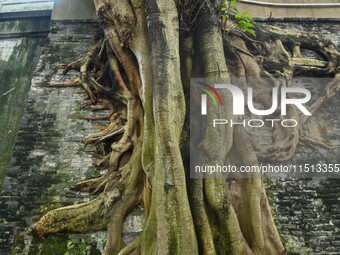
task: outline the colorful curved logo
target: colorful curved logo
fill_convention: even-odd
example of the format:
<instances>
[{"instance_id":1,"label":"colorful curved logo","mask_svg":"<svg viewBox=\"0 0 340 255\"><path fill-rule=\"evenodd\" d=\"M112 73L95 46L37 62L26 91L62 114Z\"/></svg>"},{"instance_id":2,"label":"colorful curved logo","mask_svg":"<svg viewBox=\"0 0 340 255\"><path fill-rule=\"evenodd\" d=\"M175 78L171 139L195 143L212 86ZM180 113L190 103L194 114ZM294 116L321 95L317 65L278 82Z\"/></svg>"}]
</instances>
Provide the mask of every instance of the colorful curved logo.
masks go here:
<instances>
[{"instance_id":1,"label":"colorful curved logo","mask_svg":"<svg viewBox=\"0 0 340 255\"><path fill-rule=\"evenodd\" d=\"M207 113L207 94L210 97L214 105L217 106L217 99L219 103L222 107L223 103L221 97L217 91L214 87L206 83L200 82L196 82L196 84L204 94L201 95L201 113L202 115L206 115Z\"/></svg>"},{"instance_id":2,"label":"colorful curved logo","mask_svg":"<svg viewBox=\"0 0 340 255\"><path fill-rule=\"evenodd\" d=\"M200 82L196 82L199 84L201 90L207 94L212 100L215 106L216 104L217 106L217 100L218 100L220 105L223 105L223 103L221 99L221 97L217 91L214 87L208 84Z\"/></svg>"}]
</instances>

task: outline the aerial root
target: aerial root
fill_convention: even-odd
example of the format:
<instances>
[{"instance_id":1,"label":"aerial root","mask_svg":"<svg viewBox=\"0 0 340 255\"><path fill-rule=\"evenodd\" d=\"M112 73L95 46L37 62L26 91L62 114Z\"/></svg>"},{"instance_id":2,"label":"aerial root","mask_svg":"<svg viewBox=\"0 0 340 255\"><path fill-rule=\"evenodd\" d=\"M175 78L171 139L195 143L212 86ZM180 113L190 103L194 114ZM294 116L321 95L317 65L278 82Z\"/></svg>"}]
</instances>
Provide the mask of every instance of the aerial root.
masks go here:
<instances>
[{"instance_id":1,"label":"aerial root","mask_svg":"<svg viewBox=\"0 0 340 255\"><path fill-rule=\"evenodd\" d=\"M111 144L111 152L103 157L102 159L96 162L97 166L109 165L113 170L113 171L117 170L122 156L133 147L137 135L136 131L137 121L138 117L137 116L139 108L137 107L138 103L135 98L128 96L127 99L128 103L127 120L125 125L123 127L120 123L119 126L116 122L112 122L108 127L108 128L101 132L87 136L85 139L85 144L96 144L100 143L117 136L121 136L120 140Z\"/></svg>"},{"instance_id":2,"label":"aerial root","mask_svg":"<svg viewBox=\"0 0 340 255\"><path fill-rule=\"evenodd\" d=\"M318 110L323 104L337 93L340 89L340 74L337 74L335 78L330 81L325 88L322 96L317 99L308 109L312 114ZM302 119L302 124L306 123L310 117L311 116L304 116Z\"/></svg>"},{"instance_id":3,"label":"aerial root","mask_svg":"<svg viewBox=\"0 0 340 255\"><path fill-rule=\"evenodd\" d=\"M113 137L124 133L125 129L125 127L123 127L115 131L102 136L97 142L102 142L108 139Z\"/></svg>"},{"instance_id":4,"label":"aerial root","mask_svg":"<svg viewBox=\"0 0 340 255\"><path fill-rule=\"evenodd\" d=\"M55 88L72 87L77 87L82 85L81 82L80 78L78 77L64 82L62 83L58 83L50 84L46 86L43 87Z\"/></svg>"},{"instance_id":5,"label":"aerial root","mask_svg":"<svg viewBox=\"0 0 340 255\"><path fill-rule=\"evenodd\" d=\"M139 249L141 240L140 241L140 237L138 237L135 239L130 243L122 249L119 251L117 255L129 255L134 254L135 250L136 252L136 254L140 254L136 250Z\"/></svg>"},{"instance_id":6,"label":"aerial root","mask_svg":"<svg viewBox=\"0 0 340 255\"><path fill-rule=\"evenodd\" d=\"M97 193L102 191L102 185L106 178L106 176L105 174L99 177L87 180L82 181L77 183L72 189L73 190L91 193L92 194L97 194Z\"/></svg>"},{"instance_id":7,"label":"aerial root","mask_svg":"<svg viewBox=\"0 0 340 255\"><path fill-rule=\"evenodd\" d=\"M102 91L106 89L98 83L97 80L100 77L95 77L95 75L102 74L103 64L99 62L102 57L104 49L104 41L102 37L93 43L90 47L87 53L84 57L73 62L69 64L60 64L56 66L56 69L63 69L63 74L66 75L69 71L74 70L80 72L80 77L65 82L60 84L53 84L48 87L59 87L82 86L85 90L89 96L89 100L88 104L93 104L97 102L97 98L94 91Z\"/></svg>"},{"instance_id":8,"label":"aerial root","mask_svg":"<svg viewBox=\"0 0 340 255\"><path fill-rule=\"evenodd\" d=\"M123 200L118 204L110 218L108 225L107 241L104 249L103 254L111 255L112 254L117 254L121 250L124 245L121 235L125 218L128 213L140 203L140 200L132 193L131 196L123 198Z\"/></svg>"},{"instance_id":9,"label":"aerial root","mask_svg":"<svg viewBox=\"0 0 340 255\"><path fill-rule=\"evenodd\" d=\"M100 104L98 105L94 105L90 103L90 107L92 111L107 110L109 111L104 115L91 116L79 115L80 114L74 115L74 117L91 121L101 120L106 119L110 121L111 122L117 122L117 119L123 119L122 116L119 115L125 113L122 111L117 111L116 108L113 103L110 102L106 99L98 99L98 100L97 104Z\"/></svg>"},{"instance_id":10,"label":"aerial root","mask_svg":"<svg viewBox=\"0 0 340 255\"><path fill-rule=\"evenodd\" d=\"M259 48L257 54L254 59L263 70L258 73L256 68L251 67L255 65L252 60L242 59L241 55L255 47L254 42L248 40L247 45L251 44L248 49L240 44L236 47L231 45L235 51L239 53L239 58L246 71L248 71L247 75L269 78L273 86L282 86L282 84L278 84L275 79L280 78L285 80L284 86L292 86L288 81L296 74L313 74L326 76L328 77L334 75L335 77L332 81L328 83L323 93L308 109L312 114L318 110L322 104L332 97L340 90L339 59L340 54L332 42L319 36L299 31L288 31L269 26L258 26L260 36L268 39L265 45L270 51L263 55ZM331 148L323 142L305 137L302 132L304 125L311 116L304 116L300 117L294 110L289 113L287 118L300 119L298 127L288 131L283 130L278 126L274 126L273 136L273 140L271 144L260 144L256 136L251 136L251 140L254 148L259 159L268 162L282 162L290 159L294 154L298 144L301 143L312 147ZM301 52L302 49L306 49L311 50L322 55L323 59L317 59L305 57ZM265 107L265 103L271 100L260 100L263 96L269 93L260 93L254 94L257 100Z\"/></svg>"},{"instance_id":11,"label":"aerial root","mask_svg":"<svg viewBox=\"0 0 340 255\"><path fill-rule=\"evenodd\" d=\"M94 104L97 102L97 97L96 97L94 92L92 91L91 86L89 82L89 78L86 72L88 71L81 71L80 80L81 78L82 85L85 90L86 91L88 95L89 105ZM82 68L83 70L83 67Z\"/></svg>"},{"instance_id":12,"label":"aerial root","mask_svg":"<svg viewBox=\"0 0 340 255\"><path fill-rule=\"evenodd\" d=\"M48 234L64 231L83 233L105 229L108 219L109 213L120 194L119 190L113 190L104 194L104 193L95 199L89 202L60 208L51 211L44 215L36 224L33 229L36 234L42 237Z\"/></svg>"},{"instance_id":13,"label":"aerial root","mask_svg":"<svg viewBox=\"0 0 340 255\"><path fill-rule=\"evenodd\" d=\"M118 84L118 85L122 91L128 91L127 85L126 84L124 80L120 71L119 64L118 66L118 61L113 52L111 48L112 47L107 47L107 52L109 60L109 62L111 70L114 74L117 80Z\"/></svg>"},{"instance_id":14,"label":"aerial root","mask_svg":"<svg viewBox=\"0 0 340 255\"><path fill-rule=\"evenodd\" d=\"M74 70L79 71L81 66L83 65L83 59L81 59L83 58L79 59L69 64L60 64L55 67L57 69L63 69L63 74L66 75L69 71Z\"/></svg>"},{"instance_id":15,"label":"aerial root","mask_svg":"<svg viewBox=\"0 0 340 255\"><path fill-rule=\"evenodd\" d=\"M102 176L93 180L88 182L84 181L84 183L80 183L80 185L91 185L92 189L92 194L104 191L108 188L116 187L116 185L120 186L126 182L126 178L131 174L131 171L137 172L140 171L135 169L138 165L133 161L136 161L136 156L133 154L136 149L138 154L140 149L138 145L131 142L124 144L120 151L114 150L102 158L109 167L107 172ZM111 164L110 160L114 157L116 162L112 163ZM137 144L138 142L138 137L134 137ZM131 148L131 155L128 153ZM128 147L128 149L125 148L124 145ZM95 182L95 184L92 183Z\"/></svg>"},{"instance_id":16,"label":"aerial root","mask_svg":"<svg viewBox=\"0 0 340 255\"><path fill-rule=\"evenodd\" d=\"M108 170L106 173L99 177L93 179L87 180L82 181L76 184L72 189L75 190L86 192L88 192L94 195L98 194L103 192L108 185L109 184L110 184L110 188L115 187L115 186L118 182L123 181L119 178L121 177L121 173L118 171L112 171Z\"/></svg>"},{"instance_id":17,"label":"aerial root","mask_svg":"<svg viewBox=\"0 0 340 255\"><path fill-rule=\"evenodd\" d=\"M84 141L85 145L102 142L103 141L116 135L121 134L124 130L124 129L121 124L116 123L118 122L112 122L114 123L110 123L108 127L102 131L94 134L89 135L84 138Z\"/></svg>"},{"instance_id":18,"label":"aerial root","mask_svg":"<svg viewBox=\"0 0 340 255\"><path fill-rule=\"evenodd\" d=\"M114 112L111 112L105 115L99 116L88 116L76 114L77 115L73 115L70 117L79 118L77 119L82 119L90 121L102 120L106 119L110 119L113 113Z\"/></svg>"},{"instance_id":19,"label":"aerial root","mask_svg":"<svg viewBox=\"0 0 340 255\"><path fill-rule=\"evenodd\" d=\"M121 138L118 142L112 143L111 148L112 150L110 154L109 165L114 169L112 170L117 170L121 157L129 150L134 146L134 143L137 139L137 125L138 117L142 110L138 99L130 95L128 92L126 96L127 104L127 122L122 131L118 130L118 133L124 132Z\"/></svg>"},{"instance_id":20,"label":"aerial root","mask_svg":"<svg viewBox=\"0 0 340 255\"><path fill-rule=\"evenodd\" d=\"M110 154L108 154L106 155L100 159L96 160L94 163L97 167L106 166L108 166L110 157Z\"/></svg>"},{"instance_id":21,"label":"aerial root","mask_svg":"<svg viewBox=\"0 0 340 255\"><path fill-rule=\"evenodd\" d=\"M124 250L124 245L121 234L123 229L123 224L126 216L137 206L142 202L143 180L143 176L139 165L141 154L141 145L139 142L135 148L135 154L130 158L128 166L123 167L129 172L126 174L119 180L125 188L124 193L121 200L116 204L114 209L111 215L107 228L107 241L103 253L105 255L118 254L123 248ZM126 250L133 250L137 248L138 241L136 244L133 244L127 247ZM110 189L112 188L112 184L110 184Z\"/></svg>"},{"instance_id":22,"label":"aerial root","mask_svg":"<svg viewBox=\"0 0 340 255\"><path fill-rule=\"evenodd\" d=\"M126 152L133 147L133 143L127 139L123 139L119 141L119 142L112 145L112 151L110 155L109 161L109 165L114 169L112 170L117 170L119 162L119 160L125 152Z\"/></svg>"},{"instance_id":23,"label":"aerial root","mask_svg":"<svg viewBox=\"0 0 340 255\"><path fill-rule=\"evenodd\" d=\"M289 141L286 140L281 142L278 145L274 143L274 144L268 146L265 150L261 152L257 151L257 157L261 160L263 160L269 162L282 162L288 160L293 156L299 140Z\"/></svg>"},{"instance_id":24,"label":"aerial root","mask_svg":"<svg viewBox=\"0 0 340 255\"><path fill-rule=\"evenodd\" d=\"M302 137L301 139L300 137L300 142L306 145L307 146L309 146L313 148L320 148L327 149L331 149L332 147L328 145L321 141L316 140L309 137Z\"/></svg>"},{"instance_id":25,"label":"aerial root","mask_svg":"<svg viewBox=\"0 0 340 255\"><path fill-rule=\"evenodd\" d=\"M271 144L267 144L265 145L259 144L257 137L254 134L248 133L251 142L258 158L260 160L271 162L281 162L285 161L289 159L293 156L300 139L299 134L299 129L295 128L288 134L282 134L279 132L275 135L283 137L279 139L274 138L274 142Z\"/></svg>"},{"instance_id":26,"label":"aerial root","mask_svg":"<svg viewBox=\"0 0 340 255\"><path fill-rule=\"evenodd\" d=\"M112 189L112 187L116 187L116 185L120 186L124 182L121 178L121 168L120 171L113 171L109 169L104 173L104 174L99 177L87 180L82 181L76 184L72 189L91 193L93 195L99 194L105 191L106 187L108 187Z\"/></svg>"}]
</instances>

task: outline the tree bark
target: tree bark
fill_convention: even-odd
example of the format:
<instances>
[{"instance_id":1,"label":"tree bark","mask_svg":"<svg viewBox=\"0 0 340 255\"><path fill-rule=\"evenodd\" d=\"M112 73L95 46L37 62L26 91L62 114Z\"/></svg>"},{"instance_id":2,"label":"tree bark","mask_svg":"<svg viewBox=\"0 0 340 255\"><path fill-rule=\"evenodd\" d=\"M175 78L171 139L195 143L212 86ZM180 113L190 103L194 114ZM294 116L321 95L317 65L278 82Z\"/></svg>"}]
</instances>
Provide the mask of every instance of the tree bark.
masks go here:
<instances>
[{"instance_id":1,"label":"tree bark","mask_svg":"<svg viewBox=\"0 0 340 255\"><path fill-rule=\"evenodd\" d=\"M80 79L50 86L62 87L81 85L88 94L87 103L97 110L110 108L110 114L103 116L111 122L104 131L85 137L85 143L102 149L105 155L97 163L107 168L107 172L100 177L80 182L73 188L99 195L89 203L54 210L43 216L33 229L40 236L63 231L83 232L107 229L107 241L103 254L109 255L138 254L226 254L283 255L285 251L276 228L261 178L235 179L212 178L200 180L189 178L189 166L188 141L190 131L188 118L190 77L229 78L240 81L239 86L243 90L251 78L257 88L265 92L254 95L264 107L268 107L271 85L261 82L263 77L273 80L277 77L290 78L296 74L303 73L332 76L334 80L326 86L324 95L311 106L310 110L314 112L339 90L339 52L331 42L318 36L296 31L283 31L271 26L256 25L257 38L253 39L230 20L227 32L219 19L220 1L214 0L203 1L135 0L127 1L93 0L104 32L99 34L85 57L68 65L58 65L66 73L72 69L80 71ZM256 138L242 127L216 129L205 127L202 149L209 152L209 160L223 165L226 161L244 165L258 165L259 161L272 162L287 160L293 156L299 141L311 144L307 139L300 137L306 118L302 120L292 108L288 113L288 117L300 120L302 124L287 131L275 125L272 144L260 145ZM126 245L121 238L122 227L125 217L138 205L144 206L144 229L140 236ZM300 48L311 49L323 55L324 60L307 59L301 55ZM230 94L224 94L224 116L233 119ZM223 151L212 144L226 142ZM108 78L111 84L104 84Z\"/></svg>"}]
</instances>

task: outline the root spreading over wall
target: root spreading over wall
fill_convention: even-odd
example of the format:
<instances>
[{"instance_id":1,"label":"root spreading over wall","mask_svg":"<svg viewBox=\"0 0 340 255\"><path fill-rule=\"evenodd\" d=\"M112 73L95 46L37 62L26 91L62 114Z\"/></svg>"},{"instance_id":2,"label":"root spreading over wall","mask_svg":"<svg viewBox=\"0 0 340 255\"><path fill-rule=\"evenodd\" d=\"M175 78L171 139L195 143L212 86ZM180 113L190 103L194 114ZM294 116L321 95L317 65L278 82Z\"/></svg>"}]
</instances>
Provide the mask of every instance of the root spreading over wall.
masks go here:
<instances>
[{"instance_id":1,"label":"root spreading over wall","mask_svg":"<svg viewBox=\"0 0 340 255\"><path fill-rule=\"evenodd\" d=\"M332 42L324 38L299 31L289 31L266 25L256 25L256 38L239 29L231 19L225 31L219 19L220 1L197 1L134 0L128 1L94 0L97 12L103 30L98 32L92 45L85 56L70 64L56 66L66 73L73 69L79 71L79 77L61 84L50 84L55 87L81 86L88 94L83 106L97 112L106 111L97 117L77 116L92 121L105 118L110 122L102 131L85 137L84 143L97 149L98 155L103 154L95 163L107 169L104 174L93 179L82 181L75 185L74 189L92 193L96 198L87 203L56 209L43 216L35 225L34 230L40 237L61 231L86 232L107 229L107 240L103 255L143 254L256 254L286 254L274 223L262 180L258 178L246 179L190 179L188 172L188 105L190 77L225 78L237 79L241 89L246 88L249 81L257 92L254 98L265 107L269 106L272 87L291 86L290 79L296 75L313 75L334 78L326 86L322 96L310 106L309 111L314 113L340 89L339 61L340 54ZM211 153L211 159L218 162L235 159L245 165L255 165L259 162L275 162L288 160L293 156L298 145L326 146L304 134L303 125L309 117L301 117L295 108L290 107L286 116L301 123L296 127L287 129L275 125L272 136L272 143L264 145L242 127L227 127L216 130L206 127L203 148ZM144 229L140 236L128 245L124 243L121 236L124 219L138 205L144 206ZM215 152L211 141L222 137L227 143L224 151ZM320 53L322 59L305 58L301 53L302 48ZM225 114L232 119L231 105L225 108ZM284 84L276 84L276 78L284 78Z\"/></svg>"}]
</instances>

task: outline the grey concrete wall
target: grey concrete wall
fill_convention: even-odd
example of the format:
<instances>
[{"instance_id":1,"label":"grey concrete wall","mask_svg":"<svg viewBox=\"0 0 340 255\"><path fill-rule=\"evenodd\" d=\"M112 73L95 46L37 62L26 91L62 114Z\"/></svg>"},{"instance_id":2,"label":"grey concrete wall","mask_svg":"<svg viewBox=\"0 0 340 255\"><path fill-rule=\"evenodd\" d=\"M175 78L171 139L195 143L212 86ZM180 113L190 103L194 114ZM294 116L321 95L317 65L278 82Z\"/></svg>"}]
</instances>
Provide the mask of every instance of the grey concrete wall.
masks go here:
<instances>
[{"instance_id":1,"label":"grey concrete wall","mask_svg":"<svg viewBox=\"0 0 340 255\"><path fill-rule=\"evenodd\" d=\"M237 6L240 11L249 11L253 17L264 19L270 18L330 18L334 19L335 18L340 19L340 7L279 7L271 6L271 7L245 3L238 3ZM93 0L55 0L52 17L52 20L79 20L96 19L96 15ZM10 12L34 10L42 10L51 9L53 5L53 0L28 0L30 1L22 0L9 0L5 1L0 1L0 12ZM297 1L293 0L259 0L257 1L272 3L339 3L339 0L301 0Z\"/></svg>"},{"instance_id":2,"label":"grey concrete wall","mask_svg":"<svg viewBox=\"0 0 340 255\"><path fill-rule=\"evenodd\" d=\"M54 8L52 14L52 20L87 20L96 19L95 7L94 6L93 0L55 0Z\"/></svg>"},{"instance_id":3,"label":"grey concrete wall","mask_svg":"<svg viewBox=\"0 0 340 255\"><path fill-rule=\"evenodd\" d=\"M82 243L81 238L74 238L68 235L60 235L56 241L53 237L42 240L36 239L27 231L30 225L50 209L80 201L89 200L90 196L70 191L68 187L70 182L79 180L95 174L96 169L92 167L92 156L84 151L82 140L85 133L91 131L91 123L78 119L69 117L80 111L79 108L84 96L78 93L79 88L61 89L44 88L47 84L61 82L74 76L74 71L64 77L61 70L56 70L55 65L59 63L67 63L73 61L85 53L93 38L87 35L94 33L94 27L90 24L83 24L82 26L66 25L55 34L51 35L42 52L36 54L37 64L32 64L32 84L28 96L25 112L21 122L21 127L18 134L10 165L0 195L0 255L15 254L65 254L68 250L70 254L80 254L88 248L91 254L100 254L94 251L96 244L92 245L94 239L90 235L81 237L87 240L92 239L87 243ZM68 249L68 242L78 242L75 247ZM68 32L73 26L73 36ZM16 235L24 238L16 239Z\"/></svg>"},{"instance_id":4,"label":"grey concrete wall","mask_svg":"<svg viewBox=\"0 0 340 255\"><path fill-rule=\"evenodd\" d=\"M5 72L16 71L20 64L31 62L30 68L33 80L25 113L17 139L15 134L12 139L17 141L7 175L0 196L0 255L15 254L80 254L86 250L94 254L99 254L103 246L104 232L85 235L75 235L63 234L50 236L43 240L33 237L30 232L30 227L43 213L57 207L91 199L88 194L77 193L70 190L70 183L96 175L100 171L91 165L91 154L83 150L82 138L89 132L96 132L91 123L69 117L80 112L79 106L83 99L83 95L77 93L77 89L51 89L41 87L49 83L60 82L75 76L74 72L64 76L53 67L59 63L70 62L82 56L91 42L94 29L94 23L59 22L59 20L67 20L96 18L91 0L57 0L54 12L54 28L49 37L50 41L45 44L43 51L35 51L35 55L25 53L30 46L16 39L2 45L1 61L9 61L12 57L13 63ZM270 197L275 213L276 220L290 254L337 255L340 248L340 210L338 201L340 189L339 180L291 180L279 179L268 183ZM304 29L323 33L339 43L340 39L338 24L302 23L289 23L282 28ZM1 99L8 98L24 103L13 88L11 79L1 78L0 97L5 108L16 110L8 107L8 102ZM125 228L129 231L140 227L140 218L133 216ZM323 109L325 114L333 114L339 102L335 99ZM3 126L8 129L1 133L10 134L6 119ZM19 73L29 83L30 79ZM34 64L34 59L39 60L37 65ZM317 153L310 149L309 154ZM20 123L20 116L15 120ZM24 88L27 92L29 85ZM8 116L15 115L9 112ZM26 92L20 92L22 96Z\"/></svg>"},{"instance_id":5,"label":"grey concrete wall","mask_svg":"<svg viewBox=\"0 0 340 255\"><path fill-rule=\"evenodd\" d=\"M30 11L45 10L49 10L53 9L54 0L7 0L3 1L0 1L0 13L17 12Z\"/></svg>"},{"instance_id":6,"label":"grey concrete wall","mask_svg":"<svg viewBox=\"0 0 340 255\"><path fill-rule=\"evenodd\" d=\"M23 37L33 35L35 36L40 35L44 35L46 38L49 33L50 29L50 17L42 17L38 18L27 18L17 19L1 20L0 23L0 38L6 38Z\"/></svg>"},{"instance_id":7,"label":"grey concrete wall","mask_svg":"<svg viewBox=\"0 0 340 255\"><path fill-rule=\"evenodd\" d=\"M322 178L306 179L299 179L281 178L268 180L268 186L267 193L273 209L275 220L282 238L290 255L340 255L340 179L326 179ZM304 129L307 136L319 139L318 131L322 130L326 131L320 133L324 142L332 146L331 149L327 150L320 148L313 148L306 146L299 146L294 156L289 163L296 164L303 162L312 164L316 162L328 162L339 163L340 142L339 138L340 126L340 117L339 113L340 105L339 94L337 94L321 107L306 124ZM319 33L332 40L339 49L340 46L340 32L338 23L306 22L296 22L278 23L272 24L283 29L296 29L308 32ZM323 92L324 86L313 87L309 86L307 90L311 91L313 101ZM302 49L302 55L307 55L312 53Z\"/></svg>"},{"instance_id":8,"label":"grey concrete wall","mask_svg":"<svg viewBox=\"0 0 340 255\"><path fill-rule=\"evenodd\" d=\"M283 18L323 18L340 19L340 7L277 7L271 6L271 7L252 4L246 3L237 3L236 6L240 12L247 11L255 18L266 19L271 17L272 18L282 19ZM272 3L327 3L340 3L338 0L259 0L257 1Z\"/></svg>"},{"instance_id":9,"label":"grey concrete wall","mask_svg":"<svg viewBox=\"0 0 340 255\"><path fill-rule=\"evenodd\" d=\"M34 65L37 61L36 55L40 54L42 43L42 39L38 38L12 38L10 39L0 39L0 190L1 190L3 178L6 176L8 165L11 158L12 152L25 106L28 92L30 87L30 82L34 69Z\"/></svg>"},{"instance_id":10,"label":"grey concrete wall","mask_svg":"<svg viewBox=\"0 0 340 255\"><path fill-rule=\"evenodd\" d=\"M40 19L6 20L0 22L0 113L0 188L1 190L3 178L5 177L19 127L26 101L35 65L37 62L37 55L39 55L49 30L49 18L44 18ZM33 36L35 37L28 37L28 35Z\"/></svg>"}]
</instances>

